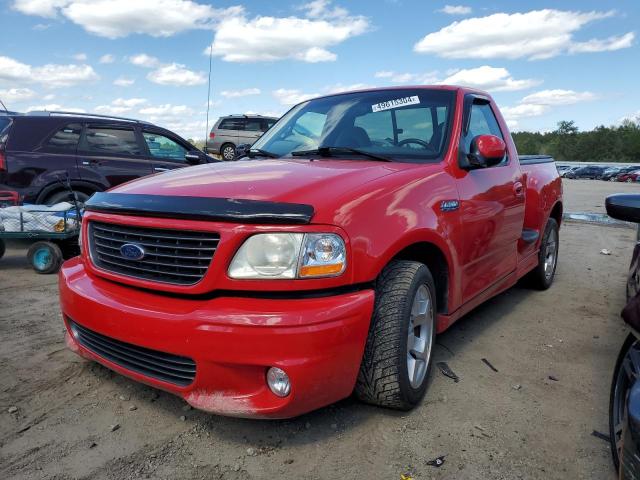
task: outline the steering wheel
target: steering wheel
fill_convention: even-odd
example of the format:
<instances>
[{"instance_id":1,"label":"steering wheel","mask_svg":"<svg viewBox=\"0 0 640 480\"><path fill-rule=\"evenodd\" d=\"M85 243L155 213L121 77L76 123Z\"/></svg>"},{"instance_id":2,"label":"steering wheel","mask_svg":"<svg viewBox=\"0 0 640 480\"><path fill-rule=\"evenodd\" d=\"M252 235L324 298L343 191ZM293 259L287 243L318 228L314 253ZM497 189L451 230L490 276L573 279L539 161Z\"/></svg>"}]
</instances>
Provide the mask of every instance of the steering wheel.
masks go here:
<instances>
[{"instance_id":1,"label":"steering wheel","mask_svg":"<svg viewBox=\"0 0 640 480\"><path fill-rule=\"evenodd\" d=\"M425 148L426 149L432 149L431 145L429 143L419 139L415 138L408 138L403 140L402 140L396 145L399 147L409 144L417 144Z\"/></svg>"}]
</instances>

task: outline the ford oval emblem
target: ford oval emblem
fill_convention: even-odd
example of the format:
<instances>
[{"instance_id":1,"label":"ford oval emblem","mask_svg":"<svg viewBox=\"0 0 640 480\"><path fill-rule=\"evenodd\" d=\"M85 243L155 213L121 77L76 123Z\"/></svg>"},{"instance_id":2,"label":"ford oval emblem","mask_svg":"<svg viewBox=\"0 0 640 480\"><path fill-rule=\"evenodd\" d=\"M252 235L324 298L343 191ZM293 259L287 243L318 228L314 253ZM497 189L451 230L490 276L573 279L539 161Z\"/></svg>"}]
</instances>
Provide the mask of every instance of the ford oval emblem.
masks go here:
<instances>
[{"instance_id":1,"label":"ford oval emblem","mask_svg":"<svg viewBox=\"0 0 640 480\"><path fill-rule=\"evenodd\" d=\"M120 252L121 256L129 260L141 260L145 255L145 251L140 245L128 243L124 244L120 247Z\"/></svg>"}]
</instances>

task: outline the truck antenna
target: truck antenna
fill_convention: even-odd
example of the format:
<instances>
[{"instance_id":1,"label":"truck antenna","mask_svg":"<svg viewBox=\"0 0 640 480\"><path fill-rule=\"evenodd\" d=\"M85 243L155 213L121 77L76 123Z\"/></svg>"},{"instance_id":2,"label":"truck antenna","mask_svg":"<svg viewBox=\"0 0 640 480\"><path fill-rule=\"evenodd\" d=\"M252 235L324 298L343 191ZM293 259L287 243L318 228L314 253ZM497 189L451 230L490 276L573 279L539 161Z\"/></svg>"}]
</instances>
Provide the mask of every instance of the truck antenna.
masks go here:
<instances>
[{"instance_id":1,"label":"truck antenna","mask_svg":"<svg viewBox=\"0 0 640 480\"><path fill-rule=\"evenodd\" d=\"M211 86L212 60L212 54L214 37L212 40L210 47L209 65L208 86L207 102L206 119L206 129L204 141L204 151L207 152L206 144L207 146L207 141L209 134L209 114L210 108Z\"/></svg>"}]
</instances>

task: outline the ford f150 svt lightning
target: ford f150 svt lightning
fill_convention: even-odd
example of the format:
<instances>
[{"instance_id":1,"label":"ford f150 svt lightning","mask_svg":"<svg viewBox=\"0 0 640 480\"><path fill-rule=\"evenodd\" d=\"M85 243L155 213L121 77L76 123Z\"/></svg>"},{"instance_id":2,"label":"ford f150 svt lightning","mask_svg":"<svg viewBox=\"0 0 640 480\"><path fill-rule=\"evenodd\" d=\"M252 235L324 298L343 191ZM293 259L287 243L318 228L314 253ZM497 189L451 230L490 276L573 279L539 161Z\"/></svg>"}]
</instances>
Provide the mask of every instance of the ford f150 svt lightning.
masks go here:
<instances>
[{"instance_id":1,"label":"ford f150 svt lightning","mask_svg":"<svg viewBox=\"0 0 640 480\"><path fill-rule=\"evenodd\" d=\"M134 379L179 395L194 407L226 415L279 418L295 416L354 394L365 402L405 410L419 403L427 388L435 336L479 304L510 287L523 275L540 290L550 287L555 274L562 209L562 185L551 157L519 158L509 132L495 102L485 93L464 88L440 86L378 89L338 94L310 100L295 106L250 148L247 161L196 166L140 179L95 195L87 203L83 223L81 256L65 262L60 274L60 296L70 349Z\"/></svg>"}]
</instances>

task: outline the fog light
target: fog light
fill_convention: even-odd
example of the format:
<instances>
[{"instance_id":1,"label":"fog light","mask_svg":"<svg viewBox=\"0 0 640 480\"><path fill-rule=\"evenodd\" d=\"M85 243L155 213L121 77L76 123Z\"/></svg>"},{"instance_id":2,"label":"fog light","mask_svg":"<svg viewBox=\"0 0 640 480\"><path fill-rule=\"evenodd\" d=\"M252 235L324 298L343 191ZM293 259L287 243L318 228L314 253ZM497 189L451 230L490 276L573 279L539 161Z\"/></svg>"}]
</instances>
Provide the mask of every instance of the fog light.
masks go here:
<instances>
[{"instance_id":1,"label":"fog light","mask_svg":"<svg viewBox=\"0 0 640 480\"><path fill-rule=\"evenodd\" d=\"M289 395L291 387L289 378L287 374L281 369L276 367L270 367L267 373L267 382L269 387L274 394L280 397L285 397Z\"/></svg>"}]
</instances>

